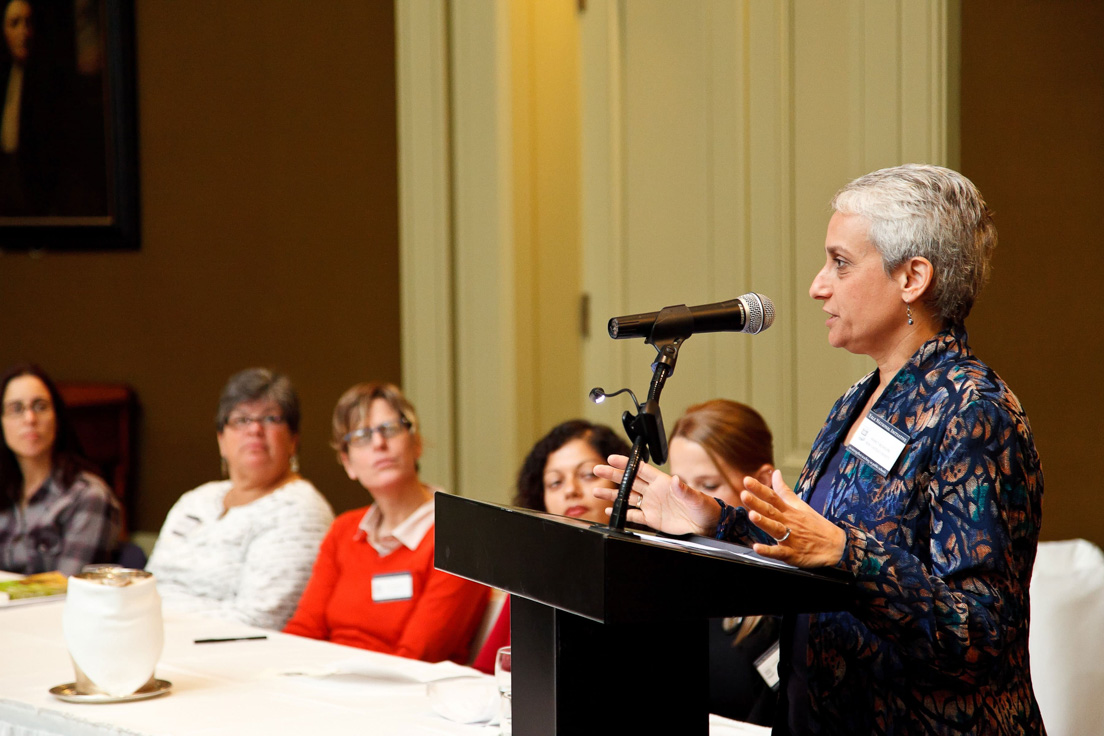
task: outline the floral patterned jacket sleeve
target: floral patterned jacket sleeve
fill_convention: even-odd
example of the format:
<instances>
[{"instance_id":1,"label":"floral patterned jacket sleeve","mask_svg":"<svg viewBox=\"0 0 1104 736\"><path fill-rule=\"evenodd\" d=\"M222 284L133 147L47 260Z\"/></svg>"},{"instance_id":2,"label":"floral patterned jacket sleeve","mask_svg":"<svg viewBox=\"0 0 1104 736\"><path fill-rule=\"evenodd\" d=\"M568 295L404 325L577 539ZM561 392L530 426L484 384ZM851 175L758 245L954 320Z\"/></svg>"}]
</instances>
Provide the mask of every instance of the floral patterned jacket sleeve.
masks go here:
<instances>
[{"instance_id":1,"label":"floral patterned jacket sleeve","mask_svg":"<svg viewBox=\"0 0 1104 736\"><path fill-rule=\"evenodd\" d=\"M855 577L857 596L853 611L810 616L808 666L811 717L822 733L1043 734L1028 667L1028 590L1041 519L1042 475L1029 424L1020 404L1000 378L970 353L964 329L949 329L927 342L897 374L870 411L909 436L903 450L885 477L847 448L824 513L847 532L848 542L840 566ZM837 402L813 447L795 490L806 499L876 384L872 373Z\"/></svg>"}]
</instances>

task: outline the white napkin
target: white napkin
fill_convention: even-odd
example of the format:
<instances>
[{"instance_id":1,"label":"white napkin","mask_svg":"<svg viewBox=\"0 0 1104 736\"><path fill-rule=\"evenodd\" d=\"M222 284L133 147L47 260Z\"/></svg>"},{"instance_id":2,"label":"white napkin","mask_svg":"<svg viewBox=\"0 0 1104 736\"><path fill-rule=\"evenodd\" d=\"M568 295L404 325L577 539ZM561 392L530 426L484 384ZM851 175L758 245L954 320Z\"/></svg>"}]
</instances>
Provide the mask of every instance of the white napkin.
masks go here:
<instances>
[{"instance_id":1,"label":"white napkin","mask_svg":"<svg viewBox=\"0 0 1104 736\"><path fill-rule=\"evenodd\" d=\"M95 688L113 697L132 695L152 677L162 651L164 636L160 600L153 576L133 579L128 585L119 587L104 585L94 580L70 577L63 615L63 628L66 645L75 665L91 682Z\"/></svg>"},{"instance_id":2,"label":"white napkin","mask_svg":"<svg viewBox=\"0 0 1104 736\"><path fill-rule=\"evenodd\" d=\"M320 667L296 667L277 670L277 675L322 678L338 676L352 676L374 681L401 684L419 683L424 684L438 680L462 677L482 677L481 673L471 668L448 661L429 663L417 660L391 657L381 661L368 656L361 658L350 658Z\"/></svg>"},{"instance_id":3,"label":"white napkin","mask_svg":"<svg viewBox=\"0 0 1104 736\"><path fill-rule=\"evenodd\" d=\"M442 717L452 721L469 724L494 722L498 718L500 696L494 679L486 676L478 677L461 677L438 680L427 684L427 692L433 710Z\"/></svg>"}]
</instances>

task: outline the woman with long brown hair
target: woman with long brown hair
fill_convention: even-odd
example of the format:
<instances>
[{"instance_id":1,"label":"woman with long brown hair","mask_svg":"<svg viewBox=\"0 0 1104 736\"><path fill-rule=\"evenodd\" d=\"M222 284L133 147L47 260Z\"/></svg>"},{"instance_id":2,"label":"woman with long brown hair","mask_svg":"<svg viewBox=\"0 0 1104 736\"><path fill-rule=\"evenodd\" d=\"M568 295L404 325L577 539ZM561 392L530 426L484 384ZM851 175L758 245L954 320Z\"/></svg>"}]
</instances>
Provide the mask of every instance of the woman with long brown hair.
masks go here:
<instances>
[{"instance_id":1,"label":"woman with long brown hair","mask_svg":"<svg viewBox=\"0 0 1104 736\"><path fill-rule=\"evenodd\" d=\"M64 403L51 378L39 367L30 363L11 367L0 379L3 439L0 449L0 570L28 574L57 570L66 575L78 574L85 564L108 561L116 546L120 527L120 505L104 482L88 470L93 466L83 459Z\"/></svg>"},{"instance_id":2,"label":"woman with long brown hair","mask_svg":"<svg viewBox=\"0 0 1104 736\"><path fill-rule=\"evenodd\" d=\"M669 443L670 472L690 485L733 506L740 506L739 493L744 490L743 478L750 476L767 483L774 471L772 434L762 416L748 405L725 399L715 399L689 407L674 425ZM755 662L777 650L780 622L774 617L750 616L710 620L710 711L719 715L762 725L771 724L777 697L774 689L777 679L768 667L764 677Z\"/></svg>"}]
</instances>

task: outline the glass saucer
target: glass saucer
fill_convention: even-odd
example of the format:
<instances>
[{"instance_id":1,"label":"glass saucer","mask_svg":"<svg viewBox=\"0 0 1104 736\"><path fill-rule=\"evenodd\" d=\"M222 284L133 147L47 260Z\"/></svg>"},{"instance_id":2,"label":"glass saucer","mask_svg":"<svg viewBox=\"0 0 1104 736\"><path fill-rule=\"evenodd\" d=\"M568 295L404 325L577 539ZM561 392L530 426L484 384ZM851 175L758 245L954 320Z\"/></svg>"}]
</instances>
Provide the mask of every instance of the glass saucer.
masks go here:
<instances>
[{"instance_id":1,"label":"glass saucer","mask_svg":"<svg viewBox=\"0 0 1104 736\"><path fill-rule=\"evenodd\" d=\"M173 684L167 680L153 679L137 691L131 694L123 696L113 696L105 694L85 694L77 691L75 682L63 684L51 688L49 692L60 700L73 703L94 704L101 704L127 702L157 697L169 693Z\"/></svg>"}]
</instances>

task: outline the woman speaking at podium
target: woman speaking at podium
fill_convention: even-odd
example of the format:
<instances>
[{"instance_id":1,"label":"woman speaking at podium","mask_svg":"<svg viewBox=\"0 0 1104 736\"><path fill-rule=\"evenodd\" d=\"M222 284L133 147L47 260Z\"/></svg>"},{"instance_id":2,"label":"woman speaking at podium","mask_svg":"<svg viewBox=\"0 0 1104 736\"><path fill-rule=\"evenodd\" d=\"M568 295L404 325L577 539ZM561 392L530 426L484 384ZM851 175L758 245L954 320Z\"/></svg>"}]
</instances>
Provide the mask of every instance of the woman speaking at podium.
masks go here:
<instances>
[{"instance_id":1,"label":"woman speaking at podium","mask_svg":"<svg viewBox=\"0 0 1104 736\"><path fill-rule=\"evenodd\" d=\"M769 486L745 477L741 510L727 505L650 466L642 465L630 495L627 519L673 533L700 533L754 546L756 553L804 568L834 567L851 573L856 599L852 611L787 616L782 632L781 685L774 734L1044 734L1031 683L1028 660L1029 586L1041 519L1043 477L1027 417L1009 387L969 349L964 322L986 277L997 236L991 214L973 183L956 172L936 166L908 165L873 172L846 185L835 195L825 243L826 263L811 282L810 295L824 304L830 345L873 358L877 366L834 404L792 491L776 470ZM627 459L615 455L595 473L617 483ZM594 491L610 501L617 491Z\"/></svg>"}]
</instances>

